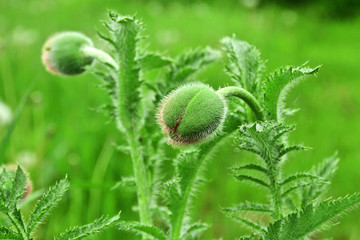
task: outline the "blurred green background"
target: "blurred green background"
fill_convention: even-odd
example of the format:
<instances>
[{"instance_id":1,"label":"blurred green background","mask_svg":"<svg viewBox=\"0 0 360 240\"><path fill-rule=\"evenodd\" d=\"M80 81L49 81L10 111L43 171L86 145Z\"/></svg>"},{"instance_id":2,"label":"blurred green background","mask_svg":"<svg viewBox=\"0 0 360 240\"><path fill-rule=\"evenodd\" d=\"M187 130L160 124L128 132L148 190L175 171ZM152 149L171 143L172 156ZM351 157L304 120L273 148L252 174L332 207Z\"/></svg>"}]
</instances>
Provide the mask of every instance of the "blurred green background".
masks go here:
<instances>
[{"instance_id":1,"label":"blurred green background","mask_svg":"<svg viewBox=\"0 0 360 240\"><path fill-rule=\"evenodd\" d=\"M172 57L184 49L208 45L215 48L220 48L219 40L224 36L235 34L239 38L257 46L268 63L268 72L283 65L300 65L309 60L310 67L323 64L318 78L312 78L293 89L289 95L288 105L302 110L288 120L297 123L297 131L291 136L290 141L312 146L313 150L294 155L284 166L288 173L307 169L338 150L341 159L339 169L327 196L340 196L360 190L360 108L360 16L355 16L360 7L357 0L314 1L258 0L224 1L181 1L51 0L0 0L0 99L14 110L30 85L35 85L19 119L5 156L0 163L20 163L27 169L33 182L35 193L39 193L67 174L73 185L46 224L39 229L39 239L49 239L74 224L85 224L102 215L114 215L121 209L123 219L137 219L137 214L131 209L136 200L135 193L129 189L108 190L121 177L132 175L131 160L124 154L114 150L114 143L121 141L113 123L108 123L108 118L95 110L107 100L106 93L97 87L98 80L88 74L72 78L54 76L45 71L40 59L42 45L50 34L66 30L81 31L94 39L97 46L103 47L104 43L96 37L95 30L102 27L100 21L106 19L107 8L113 9L123 14L136 14L144 21L150 49L166 52ZM237 152L229 141L208 166L206 173L209 180L201 189L195 200L192 217L213 224L202 239L232 239L248 231L223 216L219 211L219 206L228 206L244 200L262 201L266 198L254 186L235 182L228 174L227 167L244 162L254 156ZM343 218L341 223L330 230L317 235L315 239L330 238L360 240L360 209ZM221 61L204 70L197 78L216 87L226 85L230 81L222 70ZM134 236L114 230L108 230L96 239L129 239ZM4 133L5 127L0 127L0 136Z\"/></svg>"}]
</instances>

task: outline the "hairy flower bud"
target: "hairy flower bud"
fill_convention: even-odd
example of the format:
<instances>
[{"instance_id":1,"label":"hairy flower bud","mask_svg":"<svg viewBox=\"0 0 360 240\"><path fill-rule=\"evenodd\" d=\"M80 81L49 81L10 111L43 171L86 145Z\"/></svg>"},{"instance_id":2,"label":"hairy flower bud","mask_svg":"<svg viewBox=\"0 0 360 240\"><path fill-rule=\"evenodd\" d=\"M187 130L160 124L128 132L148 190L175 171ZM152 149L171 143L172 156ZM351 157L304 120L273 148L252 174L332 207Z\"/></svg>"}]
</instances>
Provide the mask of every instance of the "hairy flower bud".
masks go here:
<instances>
[{"instance_id":1,"label":"hairy flower bud","mask_svg":"<svg viewBox=\"0 0 360 240\"><path fill-rule=\"evenodd\" d=\"M17 165L13 164L7 164L1 167L0 165L0 172L3 172L4 170L9 174L13 176L15 176L17 169ZM25 190L23 196L22 194L21 200L25 200L30 194L32 191L32 184L29 177L27 177ZM7 185L8 188L11 188L13 183L12 178L9 178L2 184ZM23 169L25 175L28 176L27 172Z\"/></svg>"},{"instance_id":2,"label":"hairy flower bud","mask_svg":"<svg viewBox=\"0 0 360 240\"><path fill-rule=\"evenodd\" d=\"M175 90L165 97L159 108L158 120L164 132L167 136L171 144L176 145L183 145L196 143L206 139L220 127L224 119L226 112L226 104L223 98L216 93L210 86L199 83L193 83L195 84L185 85Z\"/></svg>"},{"instance_id":3,"label":"hairy flower bud","mask_svg":"<svg viewBox=\"0 0 360 240\"><path fill-rule=\"evenodd\" d=\"M86 47L92 47L93 45L92 41L82 33L74 32L63 32L50 37L43 47L42 59L44 64L49 71L55 74L70 75L75 75L83 73L85 70L85 66L89 65L93 62L94 58L84 54L83 49Z\"/></svg>"}]
</instances>

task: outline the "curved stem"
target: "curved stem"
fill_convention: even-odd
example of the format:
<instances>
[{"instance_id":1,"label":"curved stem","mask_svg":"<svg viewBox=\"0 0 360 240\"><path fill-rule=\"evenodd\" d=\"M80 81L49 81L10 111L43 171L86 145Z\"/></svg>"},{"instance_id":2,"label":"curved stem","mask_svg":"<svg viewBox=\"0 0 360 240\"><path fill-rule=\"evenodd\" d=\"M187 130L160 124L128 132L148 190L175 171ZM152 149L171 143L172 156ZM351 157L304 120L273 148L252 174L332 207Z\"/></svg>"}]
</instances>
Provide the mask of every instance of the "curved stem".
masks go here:
<instances>
[{"instance_id":1,"label":"curved stem","mask_svg":"<svg viewBox=\"0 0 360 240\"><path fill-rule=\"evenodd\" d=\"M264 116L260 105L253 95L244 89L239 87L232 86L230 87L226 87L221 89L217 91L218 94L224 97L230 97L232 96L237 97L241 99L250 107L254 114L256 118L256 119L261 121L264 120Z\"/></svg>"},{"instance_id":2,"label":"curved stem","mask_svg":"<svg viewBox=\"0 0 360 240\"><path fill-rule=\"evenodd\" d=\"M107 64L111 66L115 69L118 69L118 67L115 61L110 55L103 51L93 47L85 47L81 49L86 57L91 57L96 59L103 63Z\"/></svg>"}]
</instances>

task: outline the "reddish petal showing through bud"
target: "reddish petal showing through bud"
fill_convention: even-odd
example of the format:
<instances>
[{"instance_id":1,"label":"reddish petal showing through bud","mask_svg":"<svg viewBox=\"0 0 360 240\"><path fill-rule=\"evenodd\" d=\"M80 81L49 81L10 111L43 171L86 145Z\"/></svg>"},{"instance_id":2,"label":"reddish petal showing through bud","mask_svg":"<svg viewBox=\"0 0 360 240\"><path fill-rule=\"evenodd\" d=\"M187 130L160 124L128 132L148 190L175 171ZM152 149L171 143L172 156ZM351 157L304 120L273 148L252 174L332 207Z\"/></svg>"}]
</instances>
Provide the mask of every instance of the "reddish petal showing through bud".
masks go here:
<instances>
[{"instance_id":1,"label":"reddish petal showing through bud","mask_svg":"<svg viewBox=\"0 0 360 240\"><path fill-rule=\"evenodd\" d=\"M226 111L226 104L222 97L217 94L212 88L204 84L198 83L194 83L186 85L175 90L166 97L164 99L160 105L158 113L158 121L168 139L169 143L175 146L194 144L205 140L217 130L222 124Z\"/></svg>"},{"instance_id":2,"label":"reddish petal showing through bud","mask_svg":"<svg viewBox=\"0 0 360 240\"><path fill-rule=\"evenodd\" d=\"M55 35L51 37L46 41L46 42L43 47L42 54L42 61L45 66L47 70L54 74L60 74L60 72L51 64L50 59L50 55L51 45L52 41L56 35Z\"/></svg>"}]
</instances>

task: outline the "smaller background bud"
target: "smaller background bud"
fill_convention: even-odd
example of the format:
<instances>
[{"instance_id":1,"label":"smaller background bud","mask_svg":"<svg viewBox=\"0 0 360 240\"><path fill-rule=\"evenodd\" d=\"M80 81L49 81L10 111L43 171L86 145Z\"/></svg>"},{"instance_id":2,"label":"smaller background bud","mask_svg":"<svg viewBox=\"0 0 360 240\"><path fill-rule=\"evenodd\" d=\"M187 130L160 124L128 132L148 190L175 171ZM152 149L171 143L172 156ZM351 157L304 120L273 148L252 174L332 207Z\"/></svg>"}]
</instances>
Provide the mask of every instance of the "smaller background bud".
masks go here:
<instances>
[{"instance_id":1,"label":"smaller background bud","mask_svg":"<svg viewBox=\"0 0 360 240\"><path fill-rule=\"evenodd\" d=\"M53 36L44 44L43 48L42 59L44 64L49 71L55 74L70 75L75 75L80 74L84 72L86 66L92 64L94 59L85 55L82 51L83 48L93 46L92 41L82 33L74 32L63 32Z\"/></svg>"}]
</instances>

